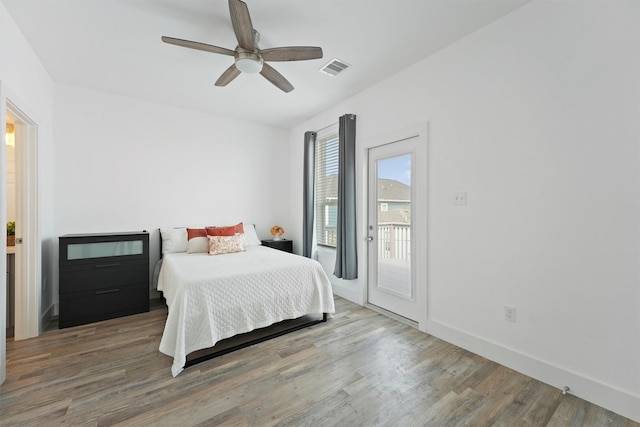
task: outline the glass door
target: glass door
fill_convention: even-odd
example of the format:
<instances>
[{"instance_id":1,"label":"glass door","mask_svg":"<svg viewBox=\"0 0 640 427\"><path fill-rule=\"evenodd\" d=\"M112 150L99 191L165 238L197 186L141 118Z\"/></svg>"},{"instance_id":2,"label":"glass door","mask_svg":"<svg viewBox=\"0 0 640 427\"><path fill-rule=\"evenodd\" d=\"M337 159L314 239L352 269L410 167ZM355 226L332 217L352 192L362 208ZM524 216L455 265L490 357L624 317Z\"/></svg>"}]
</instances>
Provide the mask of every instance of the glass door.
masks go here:
<instances>
[{"instance_id":1,"label":"glass door","mask_svg":"<svg viewBox=\"0 0 640 427\"><path fill-rule=\"evenodd\" d=\"M414 217L416 213L414 206L415 185L414 178L416 144L418 137L405 140L369 149L369 221L368 225L369 257L368 299L370 303L386 310L415 321L419 320L416 298L416 287L414 269L415 258L414 241Z\"/></svg>"}]
</instances>

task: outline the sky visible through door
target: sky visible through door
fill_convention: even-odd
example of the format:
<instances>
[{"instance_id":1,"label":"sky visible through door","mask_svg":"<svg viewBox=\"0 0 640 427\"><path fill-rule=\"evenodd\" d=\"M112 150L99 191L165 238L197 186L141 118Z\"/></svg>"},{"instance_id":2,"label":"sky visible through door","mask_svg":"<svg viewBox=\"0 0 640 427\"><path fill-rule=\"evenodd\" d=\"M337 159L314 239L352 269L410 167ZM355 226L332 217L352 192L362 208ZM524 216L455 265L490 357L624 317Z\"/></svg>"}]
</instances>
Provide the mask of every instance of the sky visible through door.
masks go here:
<instances>
[{"instance_id":1,"label":"sky visible through door","mask_svg":"<svg viewBox=\"0 0 640 427\"><path fill-rule=\"evenodd\" d=\"M381 178L396 180L407 185L411 185L411 155L406 155L404 156L400 156L387 159L378 163L378 177Z\"/></svg>"}]
</instances>

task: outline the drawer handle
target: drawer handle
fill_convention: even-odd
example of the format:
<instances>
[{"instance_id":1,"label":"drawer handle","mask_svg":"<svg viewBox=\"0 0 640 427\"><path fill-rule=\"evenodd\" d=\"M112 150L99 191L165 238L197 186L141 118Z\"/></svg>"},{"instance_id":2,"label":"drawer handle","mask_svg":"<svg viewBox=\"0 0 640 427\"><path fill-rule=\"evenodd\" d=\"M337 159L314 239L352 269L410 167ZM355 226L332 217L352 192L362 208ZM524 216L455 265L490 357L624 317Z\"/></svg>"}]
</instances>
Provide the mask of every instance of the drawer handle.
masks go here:
<instances>
[{"instance_id":1,"label":"drawer handle","mask_svg":"<svg viewBox=\"0 0 640 427\"><path fill-rule=\"evenodd\" d=\"M110 290L106 290L96 291L95 294L97 295L101 294L105 294L118 292L121 290L119 289L108 289Z\"/></svg>"},{"instance_id":2,"label":"drawer handle","mask_svg":"<svg viewBox=\"0 0 640 427\"><path fill-rule=\"evenodd\" d=\"M115 267L120 265L120 263L119 263L110 263L106 264L98 264L97 263L96 268Z\"/></svg>"}]
</instances>

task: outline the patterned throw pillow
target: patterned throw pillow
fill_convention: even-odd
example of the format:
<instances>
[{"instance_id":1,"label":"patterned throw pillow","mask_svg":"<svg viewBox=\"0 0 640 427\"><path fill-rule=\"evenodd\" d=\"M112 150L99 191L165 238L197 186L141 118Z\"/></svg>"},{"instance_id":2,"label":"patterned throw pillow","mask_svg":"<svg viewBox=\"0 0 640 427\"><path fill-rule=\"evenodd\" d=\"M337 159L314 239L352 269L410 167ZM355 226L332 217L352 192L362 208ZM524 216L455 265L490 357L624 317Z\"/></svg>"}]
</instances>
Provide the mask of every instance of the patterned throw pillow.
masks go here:
<instances>
[{"instance_id":1,"label":"patterned throw pillow","mask_svg":"<svg viewBox=\"0 0 640 427\"><path fill-rule=\"evenodd\" d=\"M209 255L215 255L241 252L245 250L242 244L243 236L241 235L235 235L231 236L208 236L209 240Z\"/></svg>"}]
</instances>

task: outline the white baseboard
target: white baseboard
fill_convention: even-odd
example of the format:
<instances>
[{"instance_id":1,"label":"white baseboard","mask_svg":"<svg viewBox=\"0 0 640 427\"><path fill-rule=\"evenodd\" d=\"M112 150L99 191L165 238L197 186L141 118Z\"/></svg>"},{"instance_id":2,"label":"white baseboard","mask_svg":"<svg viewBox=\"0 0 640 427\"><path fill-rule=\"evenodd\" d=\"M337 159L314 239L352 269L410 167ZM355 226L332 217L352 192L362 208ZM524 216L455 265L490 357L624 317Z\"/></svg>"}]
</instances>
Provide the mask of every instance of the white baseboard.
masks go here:
<instances>
[{"instance_id":1,"label":"white baseboard","mask_svg":"<svg viewBox=\"0 0 640 427\"><path fill-rule=\"evenodd\" d=\"M339 284L332 281L333 293L354 303L362 306L364 303L361 293L359 290L342 286Z\"/></svg>"},{"instance_id":2,"label":"white baseboard","mask_svg":"<svg viewBox=\"0 0 640 427\"><path fill-rule=\"evenodd\" d=\"M566 386L570 388L569 393L640 423L640 396L628 392L566 369L506 347L496 343L490 342L436 321L428 320L427 325L427 333L460 347L510 368L557 388L562 389Z\"/></svg>"}]
</instances>

